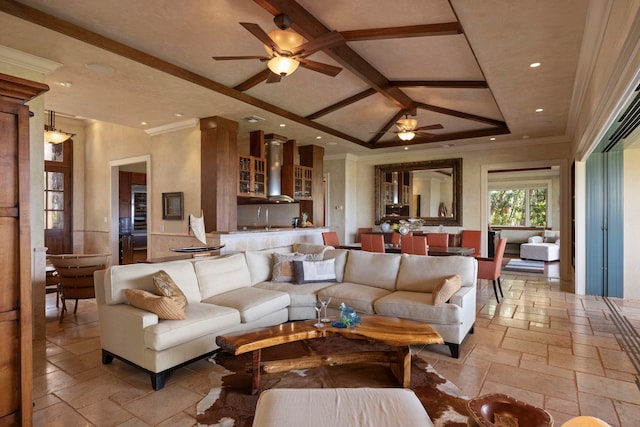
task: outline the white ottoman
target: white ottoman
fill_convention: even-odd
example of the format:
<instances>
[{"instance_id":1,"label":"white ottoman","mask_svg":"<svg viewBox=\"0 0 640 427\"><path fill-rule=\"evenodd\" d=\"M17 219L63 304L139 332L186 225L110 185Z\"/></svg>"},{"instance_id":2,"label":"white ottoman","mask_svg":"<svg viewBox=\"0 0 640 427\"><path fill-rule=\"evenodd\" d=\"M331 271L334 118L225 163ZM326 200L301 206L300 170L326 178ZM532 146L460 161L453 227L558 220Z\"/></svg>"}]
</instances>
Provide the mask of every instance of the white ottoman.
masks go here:
<instances>
[{"instance_id":1,"label":"white ottoman","mask_svg":"<svg viewBox=\"0 0 640 427\"><path fill-rule=\"evenodd\" d=\"M418 426L434 427L426 411L413 391L408 389L374 388L324 388L322 389L270 389L261 393L258 402L252 427L306 426L311 427L344 426L377 427Z\"/></svg>"},{"instance_id":2,"label":"white ottoman","mask_svg":"<svg viewBox=\"0 0 640 427\"><path fill-rule=\"evenodd\" d=\"M529 237L528 242L520 245L520 259L527 259L543 261L556 261L560 259L560 247L558 241L554 243L543 243L543 238L539 236Z\"/></svg>"}]
</instances>

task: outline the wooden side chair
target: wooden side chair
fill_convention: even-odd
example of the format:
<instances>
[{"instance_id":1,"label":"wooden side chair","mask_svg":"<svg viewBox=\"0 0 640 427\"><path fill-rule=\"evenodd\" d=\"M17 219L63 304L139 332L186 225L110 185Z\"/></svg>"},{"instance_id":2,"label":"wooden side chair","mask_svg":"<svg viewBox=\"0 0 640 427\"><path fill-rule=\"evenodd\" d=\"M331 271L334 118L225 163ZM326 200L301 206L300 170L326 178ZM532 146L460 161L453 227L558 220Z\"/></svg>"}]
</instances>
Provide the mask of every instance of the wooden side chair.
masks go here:
<instances>
[{"instance_id":1,"label":"wooden side chair","mask_svg":"<svg viewBox=\"0 0 640 427\"><path fill-rule=\"evenodd\" d=\"M461 246L464 247L474 248L474 253L471 255L477 258L477 257L481 257L481 230L462 230L461 237Z\"/></svg>"},{"instance_id":2,"label":"wooden side chair","mask_svg":"<svg viewBox=\"0 0 640 427\"><path fill-rule=\"evenodd\" d=\"M339 247L340 245L339 239L337 233L337 232L330 231L328 232L322 232L322 236L324 245L327 246Z\"/></svg>"},{"instance_id":3,"label":"wooden side chair","mask_svg":"<svg viewBox=\"0 0 640 427\"><path fill-rule=\"evenodd\" d=\"M379 252L383 253L387 251L385 249L384 236L381 234L364 234L361 236L362 242L362 250L372 252Z\"/></svg>"},{"instance_id":4,"label":"wooden side chair","mask_svg":"<svg viewBox=\"0 0 640 427\"><path fill-rule=\"evenodd\" d=\"M499 296L504 297L500 280L502 265L502 261L507 242L507 238L501 238L497 244L494 258L483 258L479 257L477 258L478 266L478 273L477 278L480 279L491 280L493 283L493 288L497 303L501 303L498 297L498 292L496 286L496 282L501 295Z\"/></svg>"},{"instance_id":5,"label":"wooden side chair","mask_svg":"<svg viewBox=\"0 0 640 427\"><path fill-rule=\"evenodd\" d=\"M449 233L426 233L428 243L430 246L437 247L448 248L449 244Z\"/></svg>"},{"instance_id":6,"label":"wooden side chair","mask_svg":"<svg viewBox=\"0 0 640 427\"><path fill-rule=\"evenodd\" d=\"M74 315L77 312L78 300L95 298L94 275L95 271L107 268L109 254L63 254L61 255L47 255L58 275L60 283L60 297L62 305L59 321L61 323L66 311L66 300L71 299L75 299Z\"/></svg>"},{"instance_id":7,"label":"wooden side chair","mask_svg":"<svg viewBox=\"0 0 640 427\"><path fill-rule=\"evenodd\" d=\"M361 235L366 233L370 233L374 230L373 229L372 227L367 227L363 228L357 228L356 236L355 239L355 243L361 243Z\"/></svg>"}]
</instances>

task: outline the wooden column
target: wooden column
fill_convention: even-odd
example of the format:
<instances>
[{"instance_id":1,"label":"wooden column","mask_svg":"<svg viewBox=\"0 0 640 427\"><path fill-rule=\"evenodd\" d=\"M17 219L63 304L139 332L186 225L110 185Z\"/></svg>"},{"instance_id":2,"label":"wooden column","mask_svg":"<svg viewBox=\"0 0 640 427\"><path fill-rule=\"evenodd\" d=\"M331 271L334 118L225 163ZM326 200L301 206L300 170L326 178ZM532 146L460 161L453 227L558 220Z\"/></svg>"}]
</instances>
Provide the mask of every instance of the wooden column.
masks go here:
<instances>
[{"instance_id":1,"label":"wooden column","mask_svg":"<svg viewBox=\"0 0 640 427\"><path fill-rule=\"evenodd\" d=\"M29 164L29 109L24 103L49 89L47 85L6 75L0 73L0 184L0 271L0 364L0 383L3 391L0 395L0 425L15 425L32 426L32 410L33 398L32 321L31 249L29 207L30 181Z\"/></svg>"},{"instance_id":2,"label":"wooden column","mask_svg":"<svg viewBox=\"0 0 640 427\"><path fill-rule=\"evenodd\" d=\"M300 202L301 211L309 214L309 220L316 226L321 227L325 225L324 218L324 207L323 180L323 164L324 148L316 145L309 145L299 147L300 166L313 167L312 200Z\"/></svg>"},{"instance_id":3,"label":"wooden column","mask_svg":"<svg viewBox=\"0 0 640 427\"><path fill-rule=\"evenodd\" d=\"M200 120L201 140L201 204L204 215L205 227L206 232L217 231L235 231L237 227L237 191L238 169L237 137L239 127L237 122L220 117L215 116Z\"/></svg>"}]
</instances>

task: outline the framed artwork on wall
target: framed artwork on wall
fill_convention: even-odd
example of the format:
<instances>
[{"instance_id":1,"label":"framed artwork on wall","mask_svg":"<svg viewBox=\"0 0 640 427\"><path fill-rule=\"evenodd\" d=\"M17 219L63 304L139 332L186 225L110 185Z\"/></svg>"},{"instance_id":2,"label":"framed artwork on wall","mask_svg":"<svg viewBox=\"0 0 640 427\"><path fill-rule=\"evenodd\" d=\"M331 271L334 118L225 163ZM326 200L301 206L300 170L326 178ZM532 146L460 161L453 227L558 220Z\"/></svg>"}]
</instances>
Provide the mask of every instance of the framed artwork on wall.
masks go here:
<instances>
[{"instance_id":1,"label":"framed artwork on wall","mask_svg":"<svg viewBox=\"0 0 640 427\"><path fill-rule=\"evenodd\" d=\"M163 220L183 220L183 192L171 192L169 193L162 193L162 198Z\"/></svg>"}]
</instances>

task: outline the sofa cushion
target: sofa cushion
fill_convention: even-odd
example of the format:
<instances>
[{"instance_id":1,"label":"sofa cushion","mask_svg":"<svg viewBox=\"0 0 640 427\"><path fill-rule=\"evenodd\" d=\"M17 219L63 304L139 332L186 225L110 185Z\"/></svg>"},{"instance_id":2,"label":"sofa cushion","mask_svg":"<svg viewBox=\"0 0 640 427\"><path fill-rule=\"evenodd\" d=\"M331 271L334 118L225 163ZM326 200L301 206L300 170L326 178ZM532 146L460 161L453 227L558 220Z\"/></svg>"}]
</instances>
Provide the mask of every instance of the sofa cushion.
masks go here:
<instances>
[{"instance_id":1,"label":"sofa cushion","mask_svg":"<svg viewBox=\"0 0 640 427\"><path fill-rule=\"evenodd\" d=\"M304 284L322 282L336 282L335 261L334 257L329 259L320 261L294 260L293 262L293 266L295 277L294 282L297 284Z\"/></svg>"},{"instance_id":2,"label":"sofa cushion","mask_svg":"<svg viewBox=\"0 0 640 427\"><path fill-rule=\"evenodd\" d=\"M174 320L181 320L186 318L185 316L184 307L182 307L174 300L168 297L154 294L150 292L140 289L125 289L125 294L130 306L154 313L158 316L159 319Z\"/></svg>"},{"instance_id":3,"label":"sofa cushion","mask_svg":"<svg viewBox=\"0 0 640 427\"><path fill-rule=\"evenodd\" d=\"M160 272L156 273L153 277L154 284L159 294L169 298L176 302L182 310L186 306L188 302L184 294L175 283L169 274L162 270Z\"/></svg>"},{"instance_id":4,"label":"sofa cushion","mask_svg":"<svg viewBox=\"0 0 640 427\"><path fill-rule=\"evenodd\" d=\"M273 259L272 276L271 280L278 282L290 282L294 280L295 276L293 265L293 261L302 261L306 259L306 255L301 253L296 253L286 254L276 252L272 253Z\"/></svg>"},{"instance_id":5,"label":"sofa cushion","mask_svg":"<svg viewBox=\"0 0 640 427\"><path fill-rule=\"evenodd\" d=\"M406 318L433 324L449 325L462 323L462 309L458 306L454 304L449 304L433 305L432 293L416 292L396 291L375 301L374 305L376 314L387 316Z\"/></svg>"},{"instance_id":6,"label":"sofa cushion","mask_svg":"<svg viewBox=\"0 0 640 427\"><path fill-rule=\"evenodd\" d=\"M542 236L532 236L528 238L528 243L543 243L544 240Z\"/></svg>"},{"instance_id":7,"label":"sofa cushion","mask_svg":"<svg viewBox=\"0 0 640 427\"><path fill-rule=\"evenodd\" d=\"M232 308L196 302L197 303L190 303L185 309L187 319L178 321L161 321L154 325L148 327L144 329L145 346L150 349L156 351L164 350L180 344L185 343L209 334L213 334L240 325L240 315L238 311Z\"/></svg>"},{"instance_id":8,"label":"sofa cushion","mask_svg":"<svg viewBox=\"0 0 640 427\"><path fill-rule=\"evenodd\" d=\"M362 284L391 291L396 289L396 279L401 258L398 254L377 253L364 251L352 250L349 254L345 268L344 281L352 283Z\"/></svg>"},{"instance_id":9,"label":"sofa cushion","mask_svg":"<svg viewBox=\"0 0 640 427\"><path fill-rule=\"evenodd\" d=\"M335 259L335 263L336 277L337 282L342 282L344 279L344 272L347 260L348 255L350 251L346 249L327 249L323 255L323 259Z\"/></svg>"},{"instance_id":10,"label":"sofa cushion","mask_svg":"<svg viewBox=\"0 0 640 427\"><path fill-rule=\"evenodd\" d=\"M290 295L290 306L301 307L313 307L317 300L316 293L320 290L336 284L333 282L312 283L302 286L286 282L263 282L253 286L256 288L279 291L284 292Z\"/></svg>"},{"instance_id":11,"label":"sofa cushion","mask_svg":"<svg viewBox=\"0 0 640 427\"><path fill-rule=\"evenodd\" d=\"M446 303L461 287L461 279L459 275L455 275L444 279L440 284L435 287L432 293L433 299L433 304L436 305Z\"/></svg>"},{"instance_id":12,"label":"sofa cushion","mask_svg":"<svg viewBox=\"0 0 640 427\"><path fill-rule=\"evenodd\" d=\"M402 254L402 261L398 272L397 289L399 291L422 292L431 293L436 286L442 283L443 279L457 274L460 275L462 286L475 286L477 275L477 262L475 258L462 256L427 256L406 254Z\"/></svg>"},{"instance_id":13,"label":"sofa cushion","mask_svg":"<svg viewBox=\"0 0 640 427\"><path fill-rule=\"evenodd\" d=\"M244 255L240 253L218 258L196 261L194 265L200 288L201 295L201 299L205 299L210 297L236 289L251 286L251 281L249 271Z\"/></svg>"},{"instance_id":14,"label":"sofa cushion","mask_svg":"<svg viewBox=\"0 0 640 427\"><path fill-rule=\"evenodd\" d=\"M342 303L353 308L358 312L364 314L374 314L374 302L379 299L391 293L391 291L384 289L355 283L343 282L320 290L316 295L324 297L331 297L331 301L330 306L337 308Z\"/></svg>"},{"instance_id":15,"label":"sofa cushion","mask_svg":"<svg viewBox=\"0 0 640 427\"><path fill-rule=\"evenodd\" d=\"M288 294L279 291L262 289L254 287L246 287L213 296L202 301L205 303L214 304L233 308L239 311L242 323L248 323L259 319L267 315L289 306L290 302L290 298Z\"/></svg>"},{"instance_id":16,"label":"sofa cushion","mask_svg":"<svg viewBox=\"0 0 640 427\"><path fill-rule=\"evenodd\" d=\"M251 285L254 285L258 283L271 280L272 276L272 269L273 263L272 254L273 252L286 253L292 253L292 245L274 248L257 251L248 251L244 253L249 270L251 281Z\"/></svg>"},{"instance_id":17,"label":"sofa cushion","mask_svg":"<svg viewBox=\"0 0 640 427\"><path fill-rule=\"evenodd\" d=\"M110 267L105 274L104 287L106 304L110 305L126 303L127 300L123 290L128 288L139 289L143 289L155 293L156 289L153 280L153 276L160 271L163 270L169 274L177 285L185 295L190 303L195 302L199 302L201 298L198 282L193 265L190 261L170 261L172 262L149 264L140 263L125 265L115 265Z\"/></svg>"}]
</instances>

